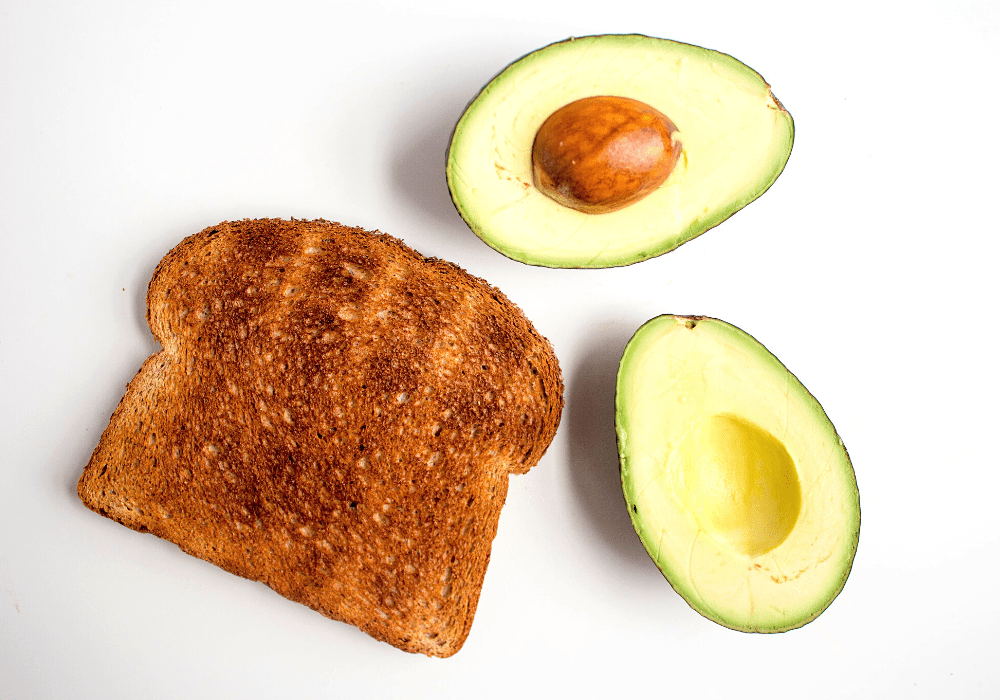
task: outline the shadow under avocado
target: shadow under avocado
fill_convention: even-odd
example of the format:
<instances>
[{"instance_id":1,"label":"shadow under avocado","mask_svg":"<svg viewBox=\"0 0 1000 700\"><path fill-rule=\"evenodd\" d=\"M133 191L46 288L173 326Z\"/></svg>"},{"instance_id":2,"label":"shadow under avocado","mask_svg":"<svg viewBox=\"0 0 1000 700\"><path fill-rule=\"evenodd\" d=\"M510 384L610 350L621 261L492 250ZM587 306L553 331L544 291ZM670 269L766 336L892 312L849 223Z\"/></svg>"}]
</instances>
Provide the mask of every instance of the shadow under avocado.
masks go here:
<instances>
[{"instance_id":1,"label":"shadow under avocado","mask_svg":"<svg viewBox=\"0 0 1000 700\"><path fill-rule=\"evenodd\" d=\"M570 381L566 416L569 442L571 482L585 515L605 548L611 551L621 565L628 567L628 576L642 576L670 589L645 551L628 516L621 483L615 429L615 394L618 365L625 346L639 324L617 321L601 324L583 350L583 356Z\"/></svg>"},{"instance_id":2,"label":"shadow under avocado","mask_svg":"<svg viewBox=\"0 0 1000 700\"><path fill-rule=\"evenodd\" d=\"M462 113L464 102L452 94L433 101L434 108L417 117L414 132L404 139L394 154L391 171L394 186L403 194L407 201L438 224L451 228L467 228L453 204L446 180L446 158L453 128Z\"/></svg>"},{"instance_id":3,"label":"shadow under avocado","mask_svg":"<svg viewBox=\"0 0 1000 700\"><path fill-rule=\"evenodd\" d=\"M453 131L470 101L493 75L497 65L504 65L503 59L481 56L475 63L459 66L449 66L448 72L421 74L411 81L421 88L414 92L415 97L404 112L405 116L394 126L390 166L392 185L415 210L432 221L434 233L449 247L460 246L460 255L492 257L496 254L472 232L454 206L447 183L446 172L447 155Z\"/></svg>"}]
</instances>

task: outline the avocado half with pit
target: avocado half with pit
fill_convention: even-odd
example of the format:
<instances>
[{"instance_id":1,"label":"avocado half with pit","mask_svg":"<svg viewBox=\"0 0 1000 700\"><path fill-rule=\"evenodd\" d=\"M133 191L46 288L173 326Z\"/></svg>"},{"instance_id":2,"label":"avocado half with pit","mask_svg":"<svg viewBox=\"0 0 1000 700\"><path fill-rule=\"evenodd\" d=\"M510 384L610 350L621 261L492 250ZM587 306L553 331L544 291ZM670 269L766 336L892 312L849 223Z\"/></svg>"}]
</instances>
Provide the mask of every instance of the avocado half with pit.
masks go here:
<instances>
[{"instance_id":1,"label":"avocado half with pit","mask_svg":"<svg viewBox=\"0 0 1000 700\"><path fill-rule=\"evenodd\" d=\"M826 609L846 584L858 543L860 523L859 495L853 468L842 441L819 403L773 355L744 331L716 319L666 315L655 318L639 328L624 350L617 378L616 423L622 482L629 515L647 552L676 591L699 613L726 627L747 632L781 632L807 624Z\"/></svg>"},{"instance_id":2,"label":"avocado half with pit","mask_svg":"<svg viewBox=\"0 0 1000 700\"><path fill-rule=\"evenodd\" d=\"M780 176L793 144L793 120L758 73L729 55L691 45L639 35L602 35L564 40L528 54L505 68L471 101L455 128L447 157L447 179L454 204L471 229L490 246L515 260L543 267L620 267L665 253L717 225L761 195ZM597 98L622 98L617 103L587 104Z\"/></svg>"}]
</instances>

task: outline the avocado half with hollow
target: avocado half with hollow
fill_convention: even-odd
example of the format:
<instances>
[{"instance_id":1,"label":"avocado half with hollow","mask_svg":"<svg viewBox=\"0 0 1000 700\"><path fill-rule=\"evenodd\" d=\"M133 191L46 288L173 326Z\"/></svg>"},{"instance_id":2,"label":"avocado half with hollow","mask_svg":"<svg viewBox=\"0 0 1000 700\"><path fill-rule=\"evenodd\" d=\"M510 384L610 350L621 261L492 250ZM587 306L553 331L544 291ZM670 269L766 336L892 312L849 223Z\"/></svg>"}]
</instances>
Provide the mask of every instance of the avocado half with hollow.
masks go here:
<instances>
[{"instance_id":1,"label":"avocado half with hollow","mask_svg":"<svg viewBox=\"0 0 1000 700\"><path fill-rule=\"evenodd\" d=\"M726 627L747 632L780 632L799 627L816 618L842 590L850 571L859 539L860 509L856 478L845 447L819 403L773 355L744 331L716 319L666 315L651 319L636 332L624 351L617 378L616 425L623 489L631 520L647 552L676 591L699 613Z\"/></svg>"},{"instance_id":2,"label":"avocado half with hollow","mask_svg":"<svg viewBox=\"0 0 1000 700\"><path fill-rule=\"evenodd\" d=\"M447 159L447 179L455 206L473 231L490 246L514 260L549 267L609 267L625 265L663 254L715 226L761 195L778 178L792 150L793 121L759 74L729 55L691 45L639 35L604 35L565 40L526 55L503 70L470 103L454 129Z\"/></svg>"}]
</instances>

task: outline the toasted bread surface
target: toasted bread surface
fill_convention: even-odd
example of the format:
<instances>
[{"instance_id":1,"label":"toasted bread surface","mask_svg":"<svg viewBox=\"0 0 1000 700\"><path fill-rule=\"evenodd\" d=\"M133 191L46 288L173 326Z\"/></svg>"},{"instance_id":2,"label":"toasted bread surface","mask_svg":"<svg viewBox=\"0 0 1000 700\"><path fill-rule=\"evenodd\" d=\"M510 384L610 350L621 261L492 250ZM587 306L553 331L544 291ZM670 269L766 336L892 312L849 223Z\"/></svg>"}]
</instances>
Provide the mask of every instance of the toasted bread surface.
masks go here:
<instances>
[{"instance_id":1,"label":"toasted bread surface","mask_svg":"<svg viewBox=\"0 0 1000 700\"><path fill-rule=\"evenodd\" d=\"M561 372L551 346L502 293L450 263L421 256L393 237L324 221L246 220L222 223L187 238L165 256L154 273L147 296L149 326L164 349L148 359L127 388L80 479L77 492L88 507L127 526L170 540L187 552L241 576L263 582L282 595L409 652L450 657L469 635L510 475L535 466L555 434L563 405Z\"/></svg>"}]
</instances>

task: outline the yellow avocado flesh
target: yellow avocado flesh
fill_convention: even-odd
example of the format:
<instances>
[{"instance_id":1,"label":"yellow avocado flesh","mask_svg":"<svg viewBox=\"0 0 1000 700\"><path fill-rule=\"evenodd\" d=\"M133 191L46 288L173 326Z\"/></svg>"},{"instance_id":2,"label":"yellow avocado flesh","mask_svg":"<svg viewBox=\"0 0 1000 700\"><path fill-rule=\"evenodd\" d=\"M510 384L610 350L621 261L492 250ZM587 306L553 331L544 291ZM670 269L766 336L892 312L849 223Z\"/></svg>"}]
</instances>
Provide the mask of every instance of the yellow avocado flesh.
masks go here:
<instances>
[{"instance_id":1,"label":"yellow avocado flesh","mask_svg":"<svg viewBox=\"0 0 1000 700\"><path fill-rule=\"evenodd\" d=\"M799 627L818 616L840 592L850 571L859 536L860 510L856 481L846 450L819 403L775 357L745 332L715 319L661 316L644 325L628 344L620 365L616 398L616 421L623 486L631 518L646 550L676 591L698 612L725 626L744 631L775 632Z\"/></svg>"},{"instance_id":2,"label":"yellow avocado flesh","mask_svg":"<svg viewBox=\"0 0 1000 700\"><path fill-rule=\"evenodd\" d=\"M511 258L531 264L554 267L607 267L629 264L665 253L718 224L760 195L776 180L788 158L793 144L793 120L773 96L766 82L753 70L728 55L690 45L638 35L609 35L580 38L553 44L516 61L486 86L457 123L448 154L447 177L455 206L475 233L492 247ZM531 151L538 130L551 114L573 101L594 96L616 96L638 100L663 113L676 127L682 151L668 179L648 196L613 213L589 214L561 205L533 186Z\"/></svg>"},{"instance_id":3,"label":"yellow avocado flesh","mask_svg":"<svg viewBox=\"0 0 1000 700\"><path fill-rule=\"evenodd\" d=\"M674 480L675 493L702 529L718 543L736 553L756 556L772 550L787 538L799 514L801 499L800 486L794 464L783 444L768 432L737 416L721 414L708 416L693 427L668 457L667 471Z\"/></svg>"}]
</instances>

